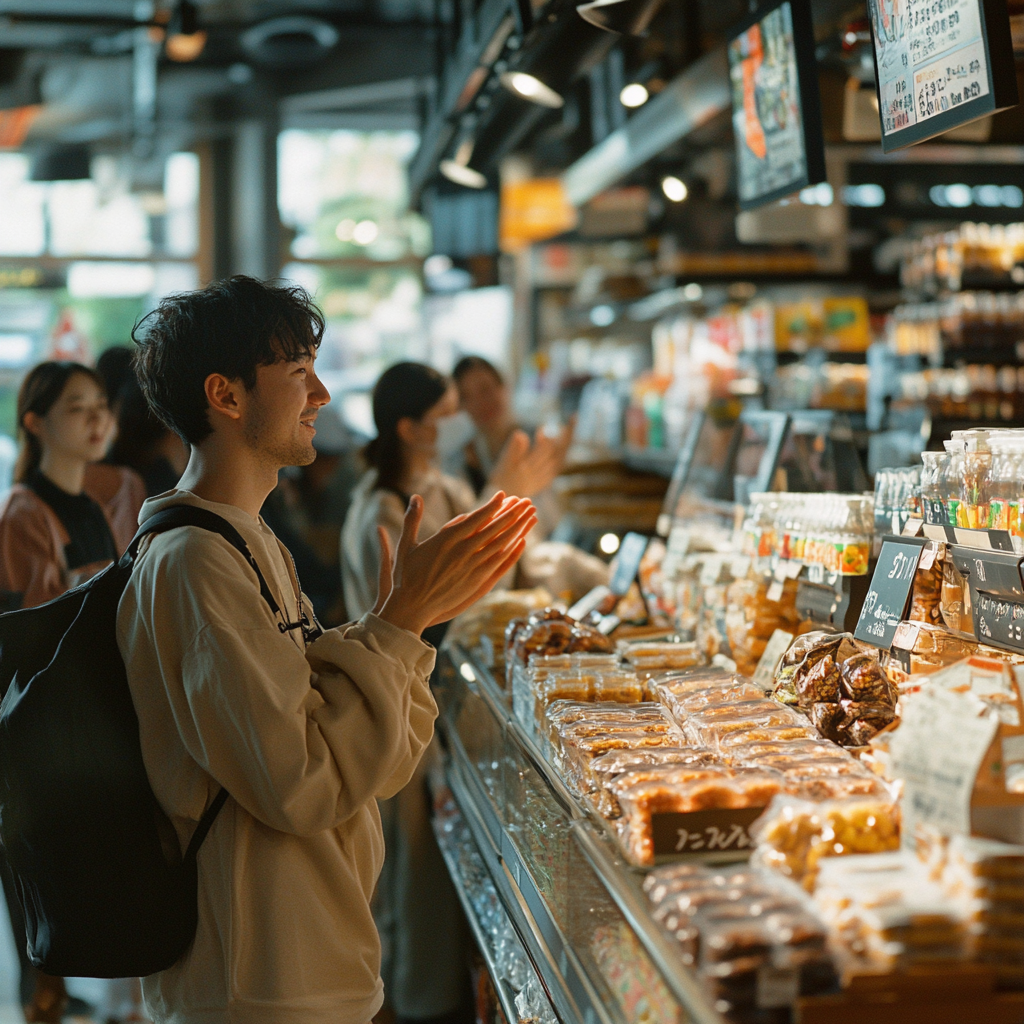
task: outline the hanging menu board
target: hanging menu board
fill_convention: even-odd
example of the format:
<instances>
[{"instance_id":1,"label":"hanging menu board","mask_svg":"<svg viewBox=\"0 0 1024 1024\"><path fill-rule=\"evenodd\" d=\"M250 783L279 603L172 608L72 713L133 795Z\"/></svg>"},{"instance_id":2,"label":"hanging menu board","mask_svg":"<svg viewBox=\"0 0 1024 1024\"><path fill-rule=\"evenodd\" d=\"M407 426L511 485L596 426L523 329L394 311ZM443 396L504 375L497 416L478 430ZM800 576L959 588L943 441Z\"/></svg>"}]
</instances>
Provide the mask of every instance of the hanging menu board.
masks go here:
<instances>
[{"instance_id":1,"label":"hanging menu board","mask_svg":"<svg viewBox=\"0 0 1024 1024\"><path fill-rule=\"evenodd\" d=\"M783 0L760 9L728 43L739 200L741 209L753 209L825 179L825 164L812 19L809 0Z\"/></svg>"},{"instance_id":2,"label":"hanging menu board","mask_svg":"<svg viewBox=\"0 0 1024 1024\"><path fill-rule=\"evenodd\" d=\"M874 45L877 93L881 122L883 152L919 142L1019 102L1006 0L868 0Z\"/></svg>"}]
</instances>

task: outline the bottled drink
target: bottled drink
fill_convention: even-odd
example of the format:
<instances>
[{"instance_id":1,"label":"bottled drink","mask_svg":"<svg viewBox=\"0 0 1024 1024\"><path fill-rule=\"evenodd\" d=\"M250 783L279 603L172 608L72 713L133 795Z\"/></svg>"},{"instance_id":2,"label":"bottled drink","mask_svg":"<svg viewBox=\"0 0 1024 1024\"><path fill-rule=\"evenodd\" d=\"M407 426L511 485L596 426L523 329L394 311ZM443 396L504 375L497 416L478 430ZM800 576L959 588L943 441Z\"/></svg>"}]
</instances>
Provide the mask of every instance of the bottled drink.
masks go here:
<instances>
[{"instance_id":1,"label":"bottled drink","mask_svg":"<svg viewBox=\"0 0 1024 1024\"><path fill-rule=\"evenodd\" d=\"M1010 530L1010 508L1015 499L1015 471L1012 439L994 436L990 443L992 454L991 468L988 477L988 517L985 525L991 529Z\"/></svg>"},{"instance_id":2,"label":"bottled drink","mask_svg":"<svg viewBox=\"0 0 1024 1024\"><path fill-rule=\"evenodd\" d=\"M962 507L966 512L966 525L970 528L986 528L989 520L989 510L988 493L992 459L992 452L989 446L988 435L985 431L972 432L967 438L964 465L962 495Z\"/></svg>"},{"instance_id":3,"label":"bottled drink","mask_svg":"<svg viewBox=\"0 0 1024 1024\"><path fill-rule=\"evenodd\" d=\"M944 472L944 460L948 459L945 452L925 451L922 455L923 464L921 472L921 490L922 512L925 523L932 524L947 522L942 493L942 479Z\"/></svg>"},{"instance_id":4,"label":"bottled drink","mask_svg":"<svg viewBox=\"0 0 1024 1024\"><path fill-rule=\"evenodd\" d=\"M944 502L947 514L948 525L955 527L967 525L965 514L961 510L961 496L964 461L964 444L962 440L954 438L943 443L949 458L947 463L943 487Z\"/></svg>"}]
</instances>

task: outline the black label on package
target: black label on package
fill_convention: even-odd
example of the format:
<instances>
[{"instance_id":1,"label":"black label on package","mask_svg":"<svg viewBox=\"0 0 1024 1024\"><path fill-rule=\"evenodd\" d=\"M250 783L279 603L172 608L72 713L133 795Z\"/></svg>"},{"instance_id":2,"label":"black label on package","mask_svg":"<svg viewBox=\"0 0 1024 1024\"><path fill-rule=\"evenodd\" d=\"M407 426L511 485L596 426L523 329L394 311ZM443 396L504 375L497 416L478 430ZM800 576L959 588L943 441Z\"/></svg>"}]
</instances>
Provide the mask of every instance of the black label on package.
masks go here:
<instances>
[{"instance_id":1,"label":"black label on package","mask_svg":"<svg viewBox=\"0 0 1024 1024\"><path fill-rule=\"evenodd\" d=\"M922 550L927 541L923 539L890 537L884 540L854 634L857 639L886 650L891 648L897 627L905 615Z\"/></svg>"},{"instance_id":2,"label":"black label on package","mask_svg":"<svg viewBox=\"0 0 1024 1024\"><path fill-rule=\"evenodd\" d=\"M619 597L625 596L638 574L641 562L648 544L648 538L640 533L629 532L623 537L616 560L609 586L612 593Z\"/></svg>"},{"instance_id":3,"label":"black label on package","mask_svg":"<svg viewBox=\"0 0 1024 1024\"><path fill-rule=\"evenodd\" d=\"M750 825L764 812L764 807L738 808L722 808L696 811L685 813L668 812L652 814L652 836L655 856L672 856L684 854L728 854L749 851L754 845L749 832Z\"/></svg>"}]
</instances>

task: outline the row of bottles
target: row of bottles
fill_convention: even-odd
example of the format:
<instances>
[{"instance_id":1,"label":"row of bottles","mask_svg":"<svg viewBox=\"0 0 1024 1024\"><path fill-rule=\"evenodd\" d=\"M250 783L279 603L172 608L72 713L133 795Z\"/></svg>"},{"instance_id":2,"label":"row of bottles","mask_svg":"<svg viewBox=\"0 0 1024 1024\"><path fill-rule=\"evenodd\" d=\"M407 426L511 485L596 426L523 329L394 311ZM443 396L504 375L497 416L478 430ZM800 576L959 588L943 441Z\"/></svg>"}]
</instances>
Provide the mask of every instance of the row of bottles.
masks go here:
<instances>
[{"instance_id":1,"label":"row of bottles","mask_svg":"<svg viewBox=\"0 0 1024 1024\"><path fill-rule=\"evenodd\" d=\"M956 431L944 445L944 452L924 452L921 479L922 510L925 522L959 527L1007 530L1013 535L1024 538L1024 430L978 430Z\"/></svg>"}]
</instances>

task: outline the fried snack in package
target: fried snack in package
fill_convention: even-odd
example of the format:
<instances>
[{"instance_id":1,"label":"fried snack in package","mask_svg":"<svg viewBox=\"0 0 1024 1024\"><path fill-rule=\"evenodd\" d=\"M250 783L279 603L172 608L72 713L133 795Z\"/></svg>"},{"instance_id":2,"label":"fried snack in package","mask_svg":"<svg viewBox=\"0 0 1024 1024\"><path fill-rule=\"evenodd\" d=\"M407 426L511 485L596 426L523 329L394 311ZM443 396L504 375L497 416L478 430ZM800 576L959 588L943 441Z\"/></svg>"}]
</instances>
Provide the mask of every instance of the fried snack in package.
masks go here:
<instances>
[{"instance_id":1,"label":"fried snack in package","mask_svg":"<svg viewBox=\"0 0 1024 1024\"><path fill-rule=\"evenodd\" d=\"M678 945L682 962L695 967L707 994L719 1011L735 1022L767 1022L788 1019L793 995L809 995L833 988L836 976L826 945L827 930L806 898L772 873L743 868L729 871L681 864L654 869L645 880L644 887L655 921ZM779 970L788 972L790 984L780 989L771 983Z\"/></svg>"},{"instance_id":2,"label":"fried snack in package","mask_svg":"<svg viewBox=\"0 0 1024 1024\"><path fill-rule=\"evenodd\" d=\"M725 761L729 764L746 764L757 765L762 762L770 764L772 758L781 757L788 759L805 756L831 758L839 756L850 756L839 746L830 741L814 738L804 738L790 741L759 741L742 743L729 748Z\"/></svg>"},{"instance_id":3,"label":"fried snack in package","mask_svg":"<svg viewBox=\"0 0 1024 1024\"><path fill-rule=\"evenodd\" d=\"M595 700L608 701L615 701L623 703L633 703L640 702L644 695L644 686L639 676L634 671L610 671L595 673L594 692Z\"/></svg>"},{"instance_id":4,"label":"fried snack in package","mask_svg":"<svg viewBox=\"0 0 1024 1024\"><path fill-rule=\"evenodd\" d=\"M695 642L675 642L641 641L619 643L619 654L639 675L647 677L659 672L687 669L704 665L704 659Z\"/></svg>"},{"instance_id":5,"label":"fried snack in package","mask_svg":"<svg viewBox=\"0 0 1024 1024\"><path fill-rule=\"evenodd\" d=\"M797 637L784 654L776 673L772 697L781 703L788 704L797 704L799 700L795 684L795 677L798 669L809 654L813 657L809 667L813 667L820 659L831 652L830 645L837 635L823 630L814 630Z\"/></svg>"},{"instance_id":6,"label":"fried snack in package","mask_svg":"<svg viewBox=\"0 0 1024 1024\"><path fill-rule=\"evenodd\" d=\"M806 728L806 721L795 711L763 698L732 703L712 705L688 716L684 728L694 741L713 748L728 734L749 732L755 729L763 729L775 727Z\"/></svg>"},{"instance_id":7,"label":"fried snack in package","mask_svg":"<svg viewBox=\"0 0 1024 1024\"><path fill-rule=\"evenodd\" d=\"M654 694L660 699L677 721L683 722L692 715L712 707L716 707L738 702L744 702L764 699L761 692L747 677L737 676L725 676L721 682L696 689L688 689L681 693L675 691L671 684L657 684L654 689Z\"/></svg>"},{"instance_id":8,"label":"fried snack in package","mask_svg":"<svg viewBox=\"0 0 1024 1024\"><path fill-rule=\"evenodd\" d=\"M995 969L1000 988L1024 989L1024 847L975 837L953 836L949 842L946 862L940 882L944 891L955 903L967 924L969 955L975 960Z\"/></svg>"},{"instance_id":9,"label":"fried snack in package","mask_svg":"<svg viewBox=\"0 0 1024 1024\"><path fill-rule=\"evenodd\" d=\"M919 863L905 853L878 856L853 856L821 862L815 902L820 914L830 928L833 944L841 950L841 959L848 970L889 972L919 965L938 967L957 964L968 956L964 918L952 900L935 883L928 880Z\"/></svg>"},{"instance_id":10,"label":"fried snack in package","mask_svg":"<svg viewBox=\"0 0 1024 1024\"><path fill-rule=\"evenodd\" d=\"M809 892L814 892L819 863L824 859L862 853L877 853L897 849L899 844L899 814L896 802L891 798L856 797L819 803L788 796L779 796L751 829L757 844L752 860L799 882Z\"/></svg>"},{"instance_id":11,"label":"fried snack in package","mask_svg":"<svg viewBox=\"0 0 1024 1024\"><path fill-rule=\"evenodd\" d=\"M487 595L453 621L447 632L446 643L457 644L471 650L479 647L483 653L485 663L492 668L496 679L505 680L505 659L507 628L513 622L523 622L530 613L550 605L553 597L543 587L530 590L496 590Z\"/></svg>"},{"instance_id":12,"label":"fried snack in package","mask_svg":"<svg viewBox=\"0 0 1024 1024\"><path fill-rule=\"evenodd\" d=\"M803 719L801 722L784 725L766 726L753 726L725 734L719 737L713 748L723 760L728 758L732 749L754 743L801 741L813 741L821 738L809 721Z\"/></svg>"},{"instance_id":13,"label":"fried snack in package","mask_svg":"<svg viewBox=\"0 0 1024 1024\"><path fill-rule=\"evenodd\" d=\"M910 620L936 625L942 622L940 607L944 572L944 554L934 559L927 568L918 567L914 577L909 616Z\"/></svg>"},{"instance_id":14,"label":"fried snack in package","mask_svg":"<svg viewBox=\"0 0 1024 1024\"><path fill-rule=\"evenodd\" d=\"M942 626L923 622L903 621L896 629L891 652L884 652L883 662L888 678L897 686L905 685L913 675L926 675L978 653L979 647L976 641L965 639Z\"/></svg>"},{"instance_id":15,"label":"fried snack in package","mask_svg":"<svg viewBox=\"0 0 1024 1024\"><path fill-rule=\"evenodd\" d=\"M563 740L561 746L561 767L565 781L577 795L582 795L590 785L590 764L595 758L614 750L636 750L661 747L678 747L684 744L683 736L672 726L666 731L648 731L624 725L616 729L610 727L598 735Z\"/></svg>"},{"instance_id":16,"label":"fried snack in package","mask_svg":"<svg viewBox=\"0 0 1024 1024\"><path fill-rule=\"evenodd\" d=\"M801 615L796 609L797 582L793 579L785 580L779 601L770 600L768 594L774 582L758 577L735 580L728 588L725 617L725 626L731 655L740 671L752 676L768 642L776 629L796 635L806 631Z\"/></svg>"},{"instance_id":17,"label":"fried snack in package","mask_svg":"<svg viewBox=\"0 0 1024 1024\"><path fill-rule=\"evenodd\" d=\"M618 792L617 797L622 810L622 821L619 834L628 858L640 866L654 865L654 842L652 816L661 813L681 813L722 808L733 809L765 806L782 790L782 777L769 771L741 774L722 769L713 776L680 783L660 782L640 783Z\"/></svg>"}]
</instances>

